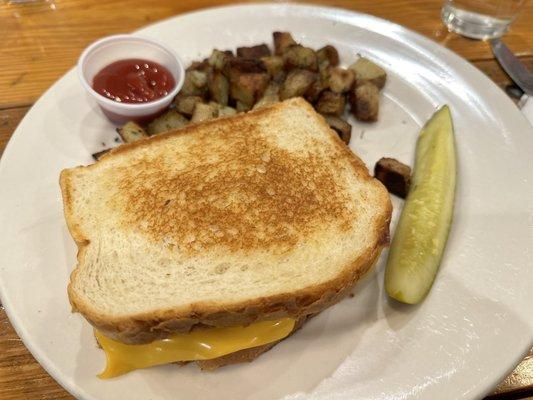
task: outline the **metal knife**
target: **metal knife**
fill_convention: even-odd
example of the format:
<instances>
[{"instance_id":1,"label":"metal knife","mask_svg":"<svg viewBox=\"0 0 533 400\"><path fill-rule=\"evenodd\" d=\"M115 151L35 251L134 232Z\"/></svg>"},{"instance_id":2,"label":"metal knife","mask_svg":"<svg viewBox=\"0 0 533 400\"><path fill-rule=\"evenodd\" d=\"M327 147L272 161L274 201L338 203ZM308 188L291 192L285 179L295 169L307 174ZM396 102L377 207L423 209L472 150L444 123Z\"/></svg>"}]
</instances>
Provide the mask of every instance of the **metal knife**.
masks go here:
<instances>
[{"instance_id":1,"label":"metal knife","mask_svg":"<svg viewBox=\"0 0 533 400\"><path fill-rule=\"evenodd\" d=\"M498 39L491 40L492 51L502 67L515 83L529 96L533 96L533 72L530 72L521 62L509 49L505 44Z\"/></svg>"},{"instance_id":2,"label":"metal knife","mask_svg":"<svg viewBox=\"0 0 533 400\"><path fill-rule=\"evenodd\" d=\"M509 49L505 44L498 39L491 40L492 51L502 67L516 84L518 86L524 91L524 95L518 104L526 118L533 126L533 72L530 72L521 62Z\"/></svg>"}]
</instances>

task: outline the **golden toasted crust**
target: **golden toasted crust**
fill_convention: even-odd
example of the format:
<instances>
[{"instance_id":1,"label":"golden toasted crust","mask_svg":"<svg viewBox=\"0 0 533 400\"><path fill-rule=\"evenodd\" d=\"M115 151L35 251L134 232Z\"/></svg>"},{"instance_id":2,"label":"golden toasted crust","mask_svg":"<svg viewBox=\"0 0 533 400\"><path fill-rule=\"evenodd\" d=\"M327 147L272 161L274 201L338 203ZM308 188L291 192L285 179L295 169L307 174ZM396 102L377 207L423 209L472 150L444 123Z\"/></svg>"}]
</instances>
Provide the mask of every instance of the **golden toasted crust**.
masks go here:
<instances>
[{"instance_id":1,"label":"golden toasted crust","mask_svg":"<svg viewBox=\"0 0 533 400\"><path fill-rule=\"evenodd\" d=\"M73 310L82 313L91 324L108 336L126 343L144 343L166 337L175 332L185 332L203 327L245 325L262 320L274 319L287 316L297 318L319 312L337 302L348 294L354 285L371 267L384 246L388 244L389 225L391 213L390 197L379 182L371 177L363 163L353 154L329 127L322 117L318 116L317 123L330 132L337 148L344 158L349 160L355 176L374 185L379 193L379 203L383 208L374 225L369 227L368 235L372 238L373 245L355 259L345 265L340 274L332 280L292 292L226 305L222 310L219 304L208 302L196 302L180 308L165 309L123 317L114 317L97 313L71 288L79 269L73 271L68 289L69 297ZM61 172L60 183L63 195L65 217L70 231L78 246L78 265L82 264L89 241L72 216L71 177L78 169L72 169ZM156 207L152 208L141 201L131 205L130 215L143 214L142 218L153 218L154 224L150 225L145 233L156 235L164 234L173 236L177 240L183 240L185 232L178 226L158 225L155 212L162 212ZM305 229L307 220L319 219L332 214L342 217L344 210L341 197L336 198L332 189L331 207L324 210L309 204L303 208L313 214L293 215L294 223ZM175 132L162 134L149 139L118 147L101 159L105 160L116 155L123 155L137 148L148 147L154 143L176 135L195 135L197 131L194 125ZM259 116L283 105L281 103L246 114L202 123L216 131L218 125L228 123L239 129L254 129L246 125L250 115ZM229 250L233 246L255 248L266 245L261 238L251 236L244 239L225 237L218 238ZM286 234L283 241L276 243L277 237L285 232L274 231L266 240L280 246L291 245L291 236ZM290 183L291 171L283 162L284 154L270 154L269 156L280 160L279 167ZM280 203L270 208L282 208L283 212L270 215L274 219L290 218L291 209ZM318 165L308 171L319 174L316 178L325 186L330 185L326 175L320 176L320 169ZM154 190L139 197L144 199L158 197L161 192L156 183ZM269 194L260 193L260 184L250 181L250 191L257 191L256 195L265 196ZM195 221L206 226L213 222L201 213ZM289 192L298 202L314 201L301 195ZM311 106L302 99L289 100L309 109L314 113ZM133 180L123 183L131 193L136 191L135 182ZM205 176L194 176L202 173L197 171L188 177L193 180L205 181ZM246 232L246 221L233 220L232 225L236 224ZM173 218L184 218L176 207ZM260 144L244 143L244 145L258 146L256 150L261 151ZM215 194L217 187L204 188ZM96 165L82 168L96 168ZM224 215L226 219L232 216Z\"/></svg>"},{"instance_id":2,"label":"golden toasted crust","mask_svg":"<svg viewBox=\"0 0 533 400\"><path fill-rule=\"evenodd\" d=\"M116 215L120 215L124 223L136 225L143 235L157 242L163 236L170 242L169 247L179 246L180 252L194 254L212 246L222 246L229 251L243 251L255 249L275 248L278 253L290 250L296 243L299 235L308 235L319 225L334 219L347 231L353 223L345 194L337 189L330 167L324 164L320 158L304 157L292 154L287 150L272 147L262 138L248 139L255 126L247 120L231 124L238 133L226 139L232 149L231 153L223 154L217 153L217 159L210 168L192 168L178 173L162 165L156 165L157 175L153 173L154 161L140 161L131 166L136 174L125 174L117 186L124 197L117 200L114 206ZM199 145L194 149L190 149L188 156L197 160L215 153L210 148L212 141L207 135L198 139ZM238 199L228 199L227 194L229 189ZM316 196L318 191L327 194L327 199ZM307 181L313 181L313 186L303 185ZM238 162L233 158L235 154L240 154ZM264 173L268 162L268 175ZM238 168L226 167L237 164Z\"/></svg>"},{"instance_id":3,"label":"golden toasted crust","mask_svg":"<svg viewBox=\"0 0 533 400\"><path fill-rule=\"evenodd\" d=\"M248 325L255 322L286 317L299 318L311 314L315 314L331 306L349 295L357 281L369 271L376 261L386 241L378 244L360 257L354 263L347 266L339 277L323 284L311 286L295 292L257 299L232 305L221 311L219 306L208 303L195 303L186 309L163 310L146 314L138 314L129 318L111 319L94 312L82 302L78 302L70 284L68 288L69 297L73 310L79 312L97 329L107 336L125 343L134 344L146 343L167 337L174 333L184 333L196 329L217 326L227 326ZM385 241L388 237L388 227L381 237Z\"/></svg>"}]
</instances>

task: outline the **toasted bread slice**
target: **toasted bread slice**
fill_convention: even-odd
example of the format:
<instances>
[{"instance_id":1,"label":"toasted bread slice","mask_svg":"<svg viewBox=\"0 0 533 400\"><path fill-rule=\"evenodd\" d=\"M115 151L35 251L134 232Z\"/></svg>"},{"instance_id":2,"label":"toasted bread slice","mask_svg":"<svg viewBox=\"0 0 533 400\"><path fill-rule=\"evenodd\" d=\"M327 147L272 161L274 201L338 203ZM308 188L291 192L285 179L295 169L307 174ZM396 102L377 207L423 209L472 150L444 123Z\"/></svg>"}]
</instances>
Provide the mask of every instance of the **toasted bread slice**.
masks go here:
<instances>
[{"instance_id":1,"label":"toasted bread slice","mask_svg":"<svg viewBox=\"0 0 533 400\"><path fill-rule=\"evenodd\" d=\"M232 326L288 316L296 318L318 312L340 300L369 268L387 243L391 208L389 195L380 182L370 176L363 162L353 154L308 103L301 99L292 99L254 112L206 122L115 148L93 165L63 170L60 179L67 225L79 248L77 265L71 276L68 292L73 309L83 314L91 324L108 336L126 343L142 343L207 326Z\"/></svg>"}]
</instances>

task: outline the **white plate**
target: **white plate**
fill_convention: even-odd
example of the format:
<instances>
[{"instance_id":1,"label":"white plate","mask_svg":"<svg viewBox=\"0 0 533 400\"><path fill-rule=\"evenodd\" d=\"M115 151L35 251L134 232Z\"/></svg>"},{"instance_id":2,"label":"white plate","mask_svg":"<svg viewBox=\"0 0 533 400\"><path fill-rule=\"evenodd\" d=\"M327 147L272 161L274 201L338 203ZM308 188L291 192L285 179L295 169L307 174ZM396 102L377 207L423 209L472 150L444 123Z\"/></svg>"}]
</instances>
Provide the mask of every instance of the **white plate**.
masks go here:
<instances>
[{"instance_id":1,"label":"white plate","mask_svg":"<svg viewBox=\"0 0 533 400\"><path fill-rule=\"evenodd\" d=\"M213 373L200 373L195 366L165 366L135 372L114 380L100 381L95 376L104 366L104 354L96 348L91 329L79 315L71 314L66 293L68 278L75 261L75 248L63 220L58 174L64 168L92 162L90 154L113 142L115 132L85 95L72 70L64 76L32 108L13 135L0 164L0 270L2 301L16 330L42 366L70 392L82 399L280 399L407 399L476 399L500 382L531 344L533 325L533 157L533 130L508 98L478 70L444 48L397 25L377 18L336 9L288 5L255 5L215 9L179 16L151 26L139 32L170 44L187 62L209 53L212 48L234 48L238 45L269 42L272 30L289 30L302 42L315 48L330 42L338 48L345 65L355 59L357 52L368 56L386 67L390 74L378 124L355 124L351 145L370 166L381 156L392 156L411 164L417 131L438 105L449 103L455 120L459 170L455 219L439 276L428 298L418 307L401 306L387 300L382 286L385 253L374 273L358 285L356 295L322 313L296 334L250 364L227 367ZM395 200L396 215L401 203Z\"/></svg>"}]
</instances>

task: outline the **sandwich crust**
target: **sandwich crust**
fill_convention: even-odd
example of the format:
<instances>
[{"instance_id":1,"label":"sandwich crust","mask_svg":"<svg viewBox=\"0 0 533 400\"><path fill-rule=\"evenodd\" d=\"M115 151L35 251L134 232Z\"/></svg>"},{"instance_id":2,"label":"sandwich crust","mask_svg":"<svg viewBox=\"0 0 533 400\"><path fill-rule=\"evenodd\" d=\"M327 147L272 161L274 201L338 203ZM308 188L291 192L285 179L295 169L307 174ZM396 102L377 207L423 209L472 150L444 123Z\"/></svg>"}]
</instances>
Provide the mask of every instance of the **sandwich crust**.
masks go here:
<instances>
[{"instance_id":1,"label":"sandwich crust","mask_svg":"<svg viewBox=\"0 0 533 400\"><path fill-rule=\"evenodd\" d=\"M81 313L94 327L113 339L132 344L145 343L171 335L209 327L246 325L263 320L291 317L300 320L308 315L317 313L334 304L349 294L357 281L370 269L389 240L389 226L392 209L388 193L378 181L371 177L362 161L352 153L309 104L302 99L291 100L245 114L206 122L116 148L107 154L96 164L61 171L60 182L64 204L64 212L69 230L78 247L78 265L71 275L68 293L73 310ZM320 228L321 221L328 222L330 217L339 220L340 229L349 229L353 222L345 204L348 200L335 190L333 182L320 164L320 159L302 161L279 149L269 148L267 156L264 149L269 147L260 140L245 140L256 128L256 120L266 117L285 107L303 108L330 137L336 151L352 170L353 177L372 187L377 210L365 233L368 244L356 257L347 261L333 278L295 290L238 301L225 302L199 301L178 307L160 308L123 316L101 311L83 296L75 284L79 278L80 270L87 262L87 253L94 239L86 230L75 209L75 203L81 192L75 181L82 174L98 169L100 163L110 163L119 158L135 155L135 174L124 173L117 184L124 195L120 200L110 200L108 205L118 217L117 224L134 224L143 236L155 242L163 236L166 241L166 252L177 248L182 254L196 255L208 250L212 246L222 247L228 251L252 251L265 248L274 253L289 252L297 243L299 237ZM162 163L154 168L144 168L148 162L142 155L154 145L179 136L198 135L198 131L212 131L213 135L228 133L220 129L221 125L229 125L240 132L239 139L224 138L244 156L239 162L247 167L253 159L274 160L276 176L285 177L278 181L262 181L261 177L247 180L247 168L220 168L227 175L217 175L216 168L208 170L185 169L172 179L167 175L168 164ZM220 193L233 182L239 182L244 198L253 198L265 207L254 215L261 215L259 219L238 218L247 210L220 206L214 207ZM319 184L329 194L328 201L312 196L314 188L302 189L302 174L310 174L315 185ZM209 141L204 141L205 146L189 148L196 160L210 157ZM261 222L264 217L275 229L258 232L254 225ZM180 204L180 196L185 196L195 208L187 208ZM226 165L233 161L220 158L207 161ZM178 188L186 186L190 189L179 192L184 194L174 196ZM268 190L284 195L271 197ZM226 234L234 228L240 235ZM239 206L243 204L238 198L234 203ZM288 219L290 229L283 228ZM164 221L173 220L179 223L170 224ZM141 185L148 180L151 186ZM190 233L197 236L191 241Z\"/></svg>"}]
</instances>

